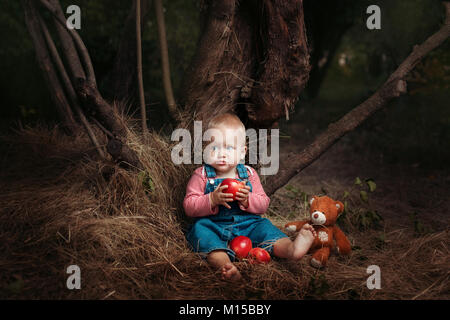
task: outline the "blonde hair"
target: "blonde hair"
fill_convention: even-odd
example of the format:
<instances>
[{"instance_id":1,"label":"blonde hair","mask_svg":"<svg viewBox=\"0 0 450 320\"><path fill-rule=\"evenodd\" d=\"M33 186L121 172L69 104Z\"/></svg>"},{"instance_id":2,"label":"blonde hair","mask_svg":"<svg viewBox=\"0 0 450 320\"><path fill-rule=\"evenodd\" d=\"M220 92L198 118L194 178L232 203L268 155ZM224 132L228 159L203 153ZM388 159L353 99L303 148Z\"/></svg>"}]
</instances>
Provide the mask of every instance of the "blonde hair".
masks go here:
<instances>
[{"instance_id":1,"label":"blonde hair","mask_svg":"<svg viewBox=\"0 0 450 320\"><path fill-rule=\"evenodd\" d=\"M236 127L237 129L241 129L245 132L245 127L241 120L235 114L231 113L224 113L214 117L209 121L208 125L208 129L211 128L216 128L225 125L225 126Z\"/></svg>"},{"instance_id":2,"label":"blonde hair","mask_svg":"<svg viewBox=\"0 0 450 320\"><path fill-rule=\"evenodd\" d=\"M219 115L215 116L209 121L207 129L217 129L225 127L227 131L228 129L234 129L239 132L239 136L245 147L246 141L246 130L244 125L240 119L235 114L231 113L224 113Z\"/></svg>"}]
</instances>

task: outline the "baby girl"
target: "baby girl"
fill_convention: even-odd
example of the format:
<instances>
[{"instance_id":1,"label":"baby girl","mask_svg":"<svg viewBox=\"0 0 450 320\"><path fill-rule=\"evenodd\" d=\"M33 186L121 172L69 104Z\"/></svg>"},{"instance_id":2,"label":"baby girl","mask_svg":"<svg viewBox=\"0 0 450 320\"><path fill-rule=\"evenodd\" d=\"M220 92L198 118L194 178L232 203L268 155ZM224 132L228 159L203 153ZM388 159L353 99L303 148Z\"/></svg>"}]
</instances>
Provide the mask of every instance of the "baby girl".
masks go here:
<instances>
[{"instance_id":1,"label":"baby girl","mask_svg":"<svg viewBox=\"0 0 450 320\"><path fill-rule=\"evenodd\" d=\"M254 169L239 163L245 159L247 148L245 144L245 127L238 117L229 113L214 117L209 123L207 132L211 132L211 142L204 150L205 165L196 169L189 181L183 205L187 216L195 218L195 222L189 230L186 236L194 251L198 252L206 258L209 264L221 270L223 279L237 280L241 278L240 272L232 262L236 259L234 252L228 247L228 243L234 238L241 235L251 238L253 246L260 246L277 257L297 260L306 254L312 243L315 235L314 229L308 224L304 225L293 242L267 219L260 216L267 211L270 200L264 191L257 173ZM221 186L222 181L226 178L234 178L247 184L236 193L236 200L233 202L233 194L226 193L227 185Z\"/></svg>"}]
</instances>

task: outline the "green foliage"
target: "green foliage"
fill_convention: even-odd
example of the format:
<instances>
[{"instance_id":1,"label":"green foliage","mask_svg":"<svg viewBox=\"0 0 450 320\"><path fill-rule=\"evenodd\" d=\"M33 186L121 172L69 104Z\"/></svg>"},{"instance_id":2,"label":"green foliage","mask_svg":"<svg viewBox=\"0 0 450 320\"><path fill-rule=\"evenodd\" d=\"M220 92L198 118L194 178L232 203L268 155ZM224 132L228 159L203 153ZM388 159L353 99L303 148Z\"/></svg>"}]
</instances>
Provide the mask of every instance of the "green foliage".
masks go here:
<instances>
[{"instance_id":1,"label":"green foliage","mask_svg":"<svg viewBox=\"0 0 450 320\"><path fill-rule=\"evenodd\" d=\"M150 176L148 172L144 171L141 171L138 176L146 193L149 194L153 193L155 189L154 186L153 181Z\"/></svg>"},{"instance_id":2,"label":"green foliage","mask_svg":"<svg viewBox=\"0 0 450 320\"><path fill-rule=\"evenodd\" d=\"M410 214L410 219L413 225L414 235L419 237L425 235L425 234L433 232L433 230L429 227L423 224L420 220L417 212L414 212Z\"/></svg>"},{"instance_id":3,"label":"green foliage","mask_svg":"<svg viewBox=\"0 0 450 320\"><path fill-rule=\"evenodd\" d=\"M338 222L344 226L352 226L362 231L362 230L375 229L381 227L383 219L381 215L375 210L370 205L369 195L376 190L376 184L373 178L364 179L364 182L357 176L354 181L353 187L349 190L344 191L342 198L344 205L344 211L338 218Z\"/></svg>"}]
</instances>

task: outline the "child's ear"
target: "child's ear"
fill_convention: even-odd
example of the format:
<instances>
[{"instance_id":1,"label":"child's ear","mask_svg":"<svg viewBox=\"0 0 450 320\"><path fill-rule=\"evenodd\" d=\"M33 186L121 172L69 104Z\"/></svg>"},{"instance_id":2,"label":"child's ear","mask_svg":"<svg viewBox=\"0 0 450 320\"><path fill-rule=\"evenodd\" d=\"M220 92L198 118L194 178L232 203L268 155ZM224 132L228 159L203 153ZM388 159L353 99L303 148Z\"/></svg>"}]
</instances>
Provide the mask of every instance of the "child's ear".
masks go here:
<instances>
[{"instance_id":1,"label":"child's ear","mask_svg":"<svg viewBox=\"0 0 450 320\"><path fill-rule=\"evenodd\" d=\"M241 149L240 160L244 160L245 158L245 156L247 152L247 146L245 146Z\"/></svg>"}]
</instances>

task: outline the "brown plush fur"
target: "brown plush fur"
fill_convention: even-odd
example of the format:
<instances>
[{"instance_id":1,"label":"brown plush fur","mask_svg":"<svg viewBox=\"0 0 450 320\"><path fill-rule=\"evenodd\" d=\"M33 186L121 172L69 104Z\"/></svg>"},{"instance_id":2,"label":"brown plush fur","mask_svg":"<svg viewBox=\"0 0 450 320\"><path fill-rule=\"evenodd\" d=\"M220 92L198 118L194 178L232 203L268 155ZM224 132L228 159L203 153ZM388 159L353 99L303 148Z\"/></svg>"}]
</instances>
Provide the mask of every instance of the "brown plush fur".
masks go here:
<instances>
[{"instance_id":1,"label":"brown plush fur","mask_svg":"<svg viewBox=\"0 0 450 320\"><path fill-rule=\"evenodd\" d=\"M309 220L306 220L286 223L285 228L292 231L299 231L305 223L312 224L316 232L316 236L312 245L309 251L312 255L311 261L311 265L315 267L322 267L326 265L330 254L330 249L334 247L334 239L336 242L336 246L337 252L344 255L348 255L351 251L351 246L349 241L345 235L337 225L335 225L338 215L343 212L344 206L342 202L334 200L326 196L321 197L313 196L310 201L310 212L311 216ZM321 216L323 220L320 220Z\"/></svg>"}]
</instances>

